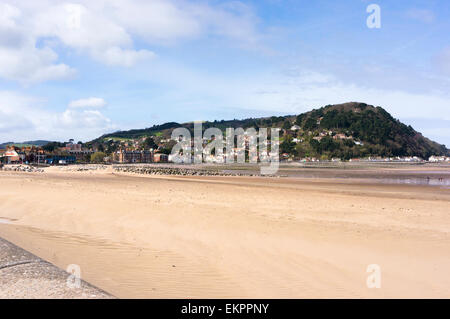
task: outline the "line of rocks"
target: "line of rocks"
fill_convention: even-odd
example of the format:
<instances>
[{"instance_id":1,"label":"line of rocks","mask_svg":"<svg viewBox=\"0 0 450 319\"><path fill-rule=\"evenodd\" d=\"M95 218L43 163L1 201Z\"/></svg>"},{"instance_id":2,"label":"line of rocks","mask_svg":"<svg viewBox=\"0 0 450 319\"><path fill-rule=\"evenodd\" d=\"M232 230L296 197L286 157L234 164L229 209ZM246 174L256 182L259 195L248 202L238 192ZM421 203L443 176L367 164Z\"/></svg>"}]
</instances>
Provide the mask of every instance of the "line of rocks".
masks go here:
<instances>
[{"instance_id":1,"label":"line of rocks","mask_svg":"<svg viewBox=\"0 0 450 319\"><path fill-rule=\"evenodd\" d=\"M6 171L25 172L29 172L33 173L35 172L40 173L44 172L44 170L33 166L23 165L20 165L16 166L6 166L0 167L0 170Z\"/></svg>"},{"instance_id":2,"label":"line of rocks","mask_svg":"<svg viewBox=\"0 0 450 319\"><path fill-rule=\"evenodd\" d=\"M83 165L65 166L59 168L61 169L59 170L76 172L89 171L103 170L107 169L108 166L99 164L100 165L88 165L84 164Z\"/></svg>"},{"instance_id":3,"label":"line of rocks","mask_svg":"<svg viewBox=\"0 0 450 319\"><path fill-rule=\"evenodd\" d=\"M257 174L230 173L217 170L191 169L186 168L170 167L152 167L132 166L128 166L123 165L119 166L113 166L114 171L127 173L131 173L151 175L167 175L190 176L260 176Z\"/></svg>"}]
</instances>

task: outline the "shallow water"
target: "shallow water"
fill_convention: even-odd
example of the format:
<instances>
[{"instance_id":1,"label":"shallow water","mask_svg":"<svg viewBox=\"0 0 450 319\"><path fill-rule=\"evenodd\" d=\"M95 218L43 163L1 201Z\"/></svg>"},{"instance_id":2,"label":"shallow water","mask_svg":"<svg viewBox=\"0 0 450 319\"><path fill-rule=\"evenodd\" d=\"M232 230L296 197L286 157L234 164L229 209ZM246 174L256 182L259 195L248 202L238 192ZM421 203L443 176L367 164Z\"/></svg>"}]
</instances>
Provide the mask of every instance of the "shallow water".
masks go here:
<instances>
[{"instance_id":1,"label":"shallow water","mask_svg":"<svg viewBox=\"0 0 450 319\"><path fill-rule=\"evenodd\" d=\"M285 178L299 178L322 179L328 178L349 180L354 179L360 182L390 184L402 184L426 186L436 186L444 188L450 187L450 170L447 171L443 170L429 171L425 170L421 171L407 171L392 171L388 170L382 171L361 170L359 171L355 170L351 171L342 169L303 169L299 168L293 169L286 169L282 168L275 174ZM224 170L228 173L255 174L259 174L259 172L255 170Z\"/></svg>"},{"instance_id":2,"label":"shallow water","mask_svg":"<svg viewBox=\"0 0 450 319\"><path fill-rule=\"evenodd\" d=\"M450 179L445 178L441 179L433 179L421 178L415 177L417 178L385 178L377 179L375 180L382 183L393 184L403 184L432 186L438 186L446 188L450 186Z\"/></svg>"}]
</instances>

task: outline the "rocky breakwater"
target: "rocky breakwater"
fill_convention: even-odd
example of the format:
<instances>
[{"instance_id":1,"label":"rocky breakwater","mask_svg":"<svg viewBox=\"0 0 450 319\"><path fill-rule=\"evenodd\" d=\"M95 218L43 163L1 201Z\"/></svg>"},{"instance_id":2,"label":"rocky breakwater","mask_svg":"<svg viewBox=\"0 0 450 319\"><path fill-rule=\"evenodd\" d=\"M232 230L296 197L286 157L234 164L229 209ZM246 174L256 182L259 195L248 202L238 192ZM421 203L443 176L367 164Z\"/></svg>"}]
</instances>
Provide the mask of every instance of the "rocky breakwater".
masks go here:
<instances>
[{"instance_id":1,"label":"rocky breakwater","mask_svg":"<svg viewBox=\"0 0 450 319\"><path fill-rule=\"evenodd\" d=\"M140 174L153 175L167 175L190 176L260 176L255 174L233 173L224 172L219 170L211 170L195 168L169 167L142 166L124 165L118 166L113 166L114 171L119 172Z\"/></svg>"},{"instance_id":2,"label":"rocky breakwater","mask_svg":"<svg viewBox=\"0 0 450 319\"><path fill-rule=\"evenodd\" d=\"M44 170L40 168L32 166L26 165L7 165L3 166L0 166L0 170L7 171L24 172L35 173L40 173L44 172Z\"/></svg>"},{"instance_id":3,"label":"rocky breakwater","mask_svg":"<svg viewBox=\"0 0 450 319\"><path fill-rule=\"evenodd\" d=\"M109 167L107 165L97 164L83 164L79 165L63 166L62 166L58 168L62 171L73 172L79 172L94 171L105 170Z\"/></svg>"}]
</instances>

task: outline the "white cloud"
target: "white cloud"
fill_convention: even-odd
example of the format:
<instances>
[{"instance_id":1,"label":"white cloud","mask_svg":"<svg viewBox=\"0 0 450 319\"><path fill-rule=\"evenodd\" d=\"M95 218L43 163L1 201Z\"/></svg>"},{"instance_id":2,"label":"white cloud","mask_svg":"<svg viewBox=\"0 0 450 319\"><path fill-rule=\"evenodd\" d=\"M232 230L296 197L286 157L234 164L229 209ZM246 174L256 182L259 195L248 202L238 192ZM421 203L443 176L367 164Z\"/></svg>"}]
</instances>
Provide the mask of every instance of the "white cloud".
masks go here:
<instances>
[{"instance_id":1,"label":"white cloud","mask_svg":"<svg viewBox=\"0 0 450 319\"><path fill-rule=\"evenodd\" d=\"M125 50L118 47L111 47L105 51L99 52L95 52L94 55L97 59L108 65L115 65L119 66L130 67L142 61L144 61L154 57L155 55L154 53L147 50Z\"/></svg>"},{"instance_id":2,"label":"white cloud","mask_svg":"<svg viewBox=\"0 0 450 319\"><path fill-rule=\"evenodd\" d=\"M82 129L103 128L110 124L110 120L103 115L100 111L96 110L78 110L68 109L61 114L56 114L57 121L61 123L65 128L78 130Z\"/></svg>"},{"instance_id":3,"label":"white cloud","mask_svg":"<svg viewBox=\"0 0 450 319\"><path fill-rule=\"evenodd\" d=\"M233 1L224 4L217 8L203 8L203 9L200 15L205 20L209 27L210 34L232 39L241 45L249 47L259 46L259 43L261 36L257 30L256 27L259 21L255 14L253 12L250 7L238 1Z\"/></svg>"},{"instance_id":4,"label":"white cloud","mask_svg":"<svg viewBox=\"0 0 450 319\"><path fill-rule=\"evenodd\" d=\"M87 53L100 62L111 65L128 66L132 66L141 61L154 56L153 52L146 50L132 50L133 42L132 38L125 28L109 17L101 8L97 8L88 2L84 4L63 3L51 6L41 10L32 16L31 24L35 34L38 37L56 37L65 45L71 48Z\"/></svg>"},{"instance_id":5,"label":"white cloud","mask_svg":"<svg viewBox=\"0 0 450 319\"><path fill-rule=\"evenodd\" d=\"M23 110L29 105L37 101L33 99L21 96L11 92L0 91L0 135L9 136L10 139L13 136L8 134L11 132L21 130L26 130L33 125L32 121L23 114Z\"/></svg>"},{"instance_id":6,"label":"white cloud","mask_svg":"<svg viewBox=\"0 0 450 319\"><path fill-rule=\"evenodd\" d=\"M179 2L163 0L143 1L137 1L119 0L117 1L104 3L104 6L108 8L111 18L117 21L133 34L135 34L149 43L157 43L198 36L202 31L203 27L201 21L195 16L197 12L204 10L204 6L195 5L184 2Z\"/></svg>"},{"instance_id":7,"label":"white cloud","mask_svg":"<svg viewBox=\"0 0 450 319\"><path fill-rule=\"evenodd\" d=\"M18 8L8 4L0 3L0 77L27 83L70 78L75 75L75 70L65 64L57 62L58 56L53 50L47 47L37 48L35 45L36 40L31 36L31 31L19 24L17 20L22 19L22 13Z\"/></svg>"},{"instance_id":8,"label":"white cloud","mask_svg":"<svg viewBox=\"0 0 450 319\"><path fill-rule=\"evenodd\" d=\"M73 108L69 108L62 112L53 112L48 110L44 107L45 101L34 97L24 96L15 92L7 91L0 91L0 141L18 141L38 139L69 140L67 139L72 138L79 140L90 140L117 128L104 114L97 110Z\"/></svg>"},{"instance_id":9,"label":"white cloud","mask_svg":"<svg viewBox=\"0 0 450 319\"><path fill-rule=\"evenodd\" d=\"M155 53L147 48L135 48L136 40L151 45L168 43L172 44L181 39L189 39L205 36L217 36L231 39L236 43L250 47L255 47L258 40L256 28L257 20L249 7L237 1L226 4L211 5L204 2L196 2L169 0L118 0L112 1L100 0L94 1L80 0L73 3L55 0L40 1L18 0L0 0L0 66L0 77L28 83L69 78L75 76L75 70L69 66L58 61L59 57L56 51L62 48L80 54L86 54L97 61L108 65L130 67L154 57ZM56 43L55 48L50 43Z\"/></svg>"},{"instance_id":10,"label":"white cloud","mask_svg":"<svg viewBox=\"0 0 450 319\"><path fill-rule=\"evenodd\" d=\"M69 107L72 108L101 108L107 105L106 101L103 98L91 97L90 98L74 100L69 103Z\"/></svg>"},{"instance_id":11,"label":"white cloud","mask_svg":"<svg viewBox=\"0 0 450 319\"><path fill-rule=\"evenodd\" d=\"M126 0L106 1L96 1L96 10L102 10L111 21L115 21L131 34L135 35L150 44L171 43L180 39L190 39L205 35L212 35L224 37L246 43L253 42L258 37L256 29L257 20L250 7L238 1L232 1L222 4L212 5L205 2L180 1L172 0Z\"/></svg>"},{"instance_id":12,"label":"white cloud","mask_svg":"<svg viewBox=\"0 0 450 319\"><path fill-rule=\"evenodd\" d=\"M76 70L63 63L55 63L57 59L57 55L50 48L38 49L32 47L16 49L0 48L0 77L3 77L7 79L15 80L26 83L33 83L51 80L69 79L76 75Z\"/></svg>"}]
</instances>

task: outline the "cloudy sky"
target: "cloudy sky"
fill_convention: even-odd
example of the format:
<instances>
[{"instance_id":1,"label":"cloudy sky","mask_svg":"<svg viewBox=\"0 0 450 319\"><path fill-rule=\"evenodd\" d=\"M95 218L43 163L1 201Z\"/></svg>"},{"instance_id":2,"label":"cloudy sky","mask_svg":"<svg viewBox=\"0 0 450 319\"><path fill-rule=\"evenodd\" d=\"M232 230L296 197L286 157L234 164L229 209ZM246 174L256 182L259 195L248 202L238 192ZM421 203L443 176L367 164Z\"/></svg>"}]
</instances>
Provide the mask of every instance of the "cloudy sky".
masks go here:
<instances>
[{"instance_id":1,"label":"cloudy sky","mask_svg":"<svg viewBox=\"0 0 450 319\"><path fill-rule=\"evenodd\" d=\"M67 140L71 138L85 141L119 129L141 128L170 121L214 120L301 113L327 104L356 101L383 106L396 117L435 140L450 146L450 2L446 0L403 1L357 0L340 1L260 0L247 1L121 0L72 1L40 0L0 0L0 142L38 139ZM381 28L368 28L366 21L371 14L365 10L373 2L381 8Z\"/></svg>"}]
</instances>

